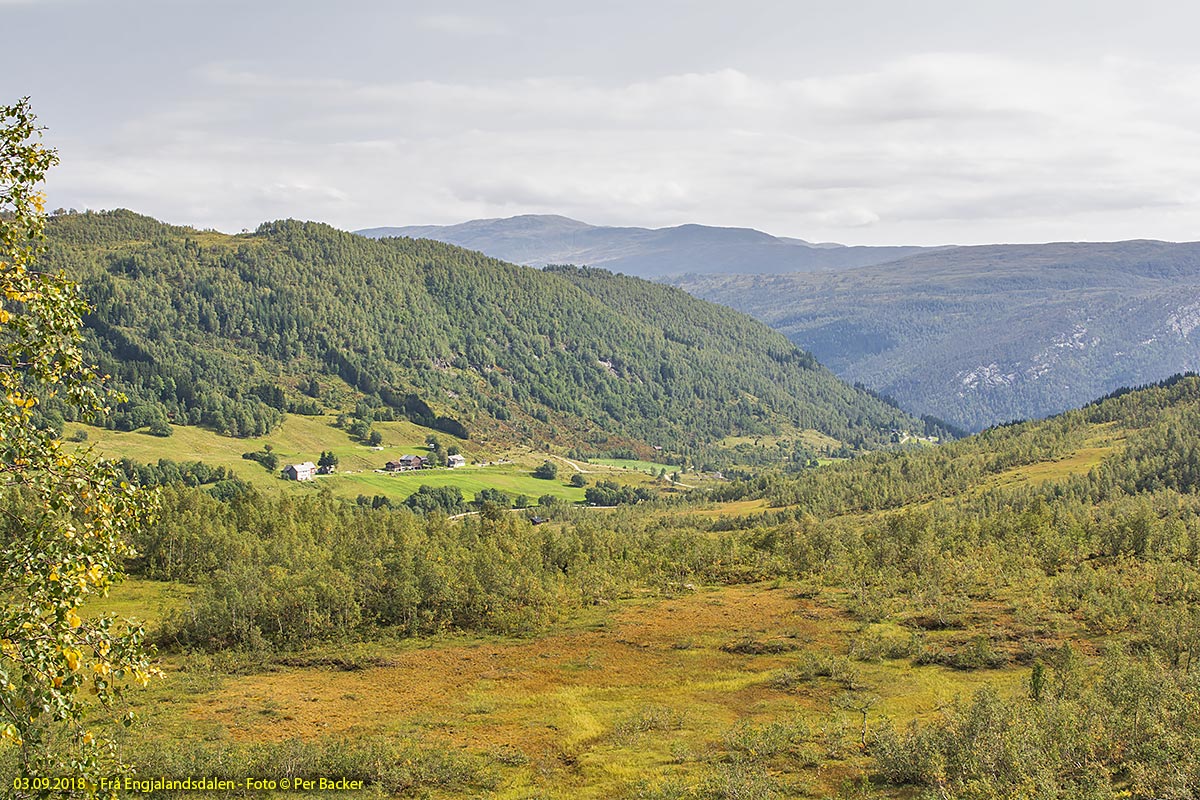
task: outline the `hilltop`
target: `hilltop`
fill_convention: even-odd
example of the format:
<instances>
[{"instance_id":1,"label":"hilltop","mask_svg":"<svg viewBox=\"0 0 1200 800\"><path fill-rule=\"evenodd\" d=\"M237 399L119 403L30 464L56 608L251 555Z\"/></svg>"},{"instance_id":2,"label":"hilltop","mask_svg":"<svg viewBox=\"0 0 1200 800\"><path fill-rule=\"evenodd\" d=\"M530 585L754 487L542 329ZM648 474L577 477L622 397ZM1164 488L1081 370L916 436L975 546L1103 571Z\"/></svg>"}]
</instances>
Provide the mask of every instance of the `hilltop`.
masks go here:
<instances>
[{"instance_id":1,"label":"hilltop","mask_svg":"<svg viewBox=\"0 0 1200 800\"><path fill-rule=\"evenodd\" d=\"M1079 242L929 248L907 247L853 247L772 236L753 229L685 225L661 229L601 227L560 216L528 215L510 218L475 220L457 225L368 229L362 235L425 237L450 242L513 261L536 265L585 264L663 281L766 322L848 382L861 383L917 414L931 415L971 431L1014 419L1043 417L1075 407L1120 386L1149 383L1179 371L1200 368L1200 340L1194 339L1200 312L1200 244L1151 241Z\"/></svg>"},{"instance_id":2,"label":"hilltop","mask_svg":"<svg viewBox=\"0 0 1200 800\"><path fill-rule=\"evenodd\" d=\"M94 308L87 320L87 346L129 401L115 408L106 425L125 430L151 425L198 424L232 436L261 435L277 427L284 413L316 414L335 409L369 420L406 419L458 436L575 447L595 452L654 445L680 451L721 441L726 436L813 430L857 447L886 442L892 429L920 427L910 416L843 382L782 336L744 315L669 288L597 271L537 271L429 240L370 240L320 224L283 221L262 224L254 233L232 236L167 225L129 211L60 215L51 220L45 265L76 277Z\"/></svg>"}]
</instances>

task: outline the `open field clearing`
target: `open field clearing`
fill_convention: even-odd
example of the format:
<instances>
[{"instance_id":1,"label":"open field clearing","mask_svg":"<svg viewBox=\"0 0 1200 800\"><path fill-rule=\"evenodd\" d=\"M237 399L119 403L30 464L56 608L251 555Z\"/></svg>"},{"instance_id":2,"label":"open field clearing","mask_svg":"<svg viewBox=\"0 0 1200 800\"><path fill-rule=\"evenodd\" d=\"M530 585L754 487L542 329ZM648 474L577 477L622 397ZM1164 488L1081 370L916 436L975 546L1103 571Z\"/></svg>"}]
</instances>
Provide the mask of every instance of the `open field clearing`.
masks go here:
<instances>
[{"instance_id":1,"label":"open field clearing","mask_svg":"<svg viewBox=\"0 0 1200 800\"><path fill-rule=\"evenodd\" d=\"M97 616L108 613L141 622L148 628L154 628L173 612L187 607L193 588L180 583L125 577L110 590L109 596L96 599L86 605L85 609L88 616Z\"/></svg>"},{"instance_id":2,"label":"open field clearing","mask_svg":"<svg viewBox=\"0 0 1200 800\"><path fill-rule=\"evenodd\" d=\"M670 465L634 459L622 459L592 458L588 460L588 465L601 465L619 468L619 469L644 472L658 476L660 471L665 469L668 475L680 468Z\"/></svg>"},{"instance_id":3,"label":"open field clearing","mask_svg":"<svg viewBox=\"0 0 1200 800\"><path fill-rule=\"evenodd\" d=\"M281 465L303 461L316 461L323 449L331 451L340 458L339 469L345 471L374 470L406 453L426 452L425 437L432 432L445 442L463 444L454 438L404 421L374 423L384 439L379 449L352 441L343 430L335 428L333 416L311 417L290 414L279 429L267 436L255 438L232 438L195 426L173 426L171 437L157 437L141 431L123 432L75 424L69 424L63 434L68 438L78 430L87 432L86 444L94 444L99 454L111 457L127 457L143 463L153 463L164 457L177 462L198 460L214 466L224 466L234 471L238 477L262 488L286 488L288 483L279 479L278 472L269 472L257 463L242 458L242 453L261 450L267 445L271 446ZM468 457L474 457L469 448L464 448Z\"/></svg>"},{"instance_id":4,"label":"open field clearing","mask_svg":"<svg viewBox=\"0 0 1200 800\"><path fill-rule=\"evenodd\" d=\"M1107 459L1119 455L1125 446L1126 434L1111 423L1096 426L1081 447L1055 460L1041 461L1001 472L980 485L980 489L1023 485L1035 486L1054 481L1064 480L1077 475L1084 475Z\"/></svg>"},{"instance_id":5,"label":"open field clearing","mask_svg":"<svg viewBox=\"0 0 1200 800\"><path fill-rule=\"evenodd\" d=\"M547 635L531 639L453 637L335 646L236 665L239 660L176 656L167 659L168 678L142 695L141 747L186 731L218 747L285 746L296 740L327 744L338 739L404 741L471 760L489 773L487 796L569 798L656 796L654 786L693 785L727 774L735 763L768 770L795 796L826 796L863 768L860 713L845 710L845 697L871 696L868 723L926 718L956 695L968 695L983 685L1018 688L1028 675L1024 668L965 671L898 660L858 661L846 657L855 638L868 628L838 609L836 596L813 597L794 584L682 590L672 598L632 600L587 612ZM803 666L827 659L829 674L805 675ZM454 797L460 789L431 787L429 797ZM141 581L120 590L146 592Z\"/></svg>"},{"instance_id":6,"label":"open field clearing","mask_svg":"<svg viewBox=\"0 0 1200 800\"><path fill-rule=\"evenodd\" d=\"M732 516L742 516L757 512L768 510L769 506L766 500L760 499L744 500L713 504L709 507L691 508L673 513L685 514L692 516L713 518L714 519Z\"/></svg>"},{"instance_id":7,"label":"open field clearing","mask_svg":"<svg viewBox=\"0 0 1200 800\"><path fill-rule=\"evenodd\" d=\"M785 426L779 435L730 435L721 440L721 446L732 448L743 446L774 448L780 443L798 443L814 449L826 448L837 449L843 443L819 431L811 429L800 430L792 426Z\"/></svg>"},{"instance_id":8,"label":"open field clearing","mask_svg":"<svg viewBox=\"0 0 1200 800\"><path fill-rule=\"evenodd\" d=\"M469 501L482 489L497 489L512 496L525 495L533 506L540 496L549 494L570 502L581 502L584 498L584 489L565 485L561 479L545 480L532 477L527 467L514 465L483 467L468 466L453 470L439 469L392 473L364 472L317 477L317 485L328 485L337 495L353 497L359 494L379 494L400 499L406 498L422 485L458 487Z\"/></svg>"}]
</instances>

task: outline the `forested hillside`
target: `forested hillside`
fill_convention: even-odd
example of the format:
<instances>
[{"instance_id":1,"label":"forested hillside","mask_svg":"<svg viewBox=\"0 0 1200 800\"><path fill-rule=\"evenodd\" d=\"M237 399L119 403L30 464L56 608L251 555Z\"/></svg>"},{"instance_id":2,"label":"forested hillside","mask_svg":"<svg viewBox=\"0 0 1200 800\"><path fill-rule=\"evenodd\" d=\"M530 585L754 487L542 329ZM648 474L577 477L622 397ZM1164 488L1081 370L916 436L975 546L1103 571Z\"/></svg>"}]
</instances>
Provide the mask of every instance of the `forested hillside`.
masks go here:
<instances>
[{"instance_id":1,"label":"forested hillside","mask_svg":"<svg viewBox=\"0 0 1200 800\"><path fill-rule=\"evenodd\" d=\"M1072 408L1120 386L1142 384L1200 365L1200 244L1147 241L970 247L924 253L885 265L835 272L776 275L693 275L675 282L694 294L749 313L782 332L848 381L860 382L893 398L914 413L931 414L973 431L1007 420L1045 416Z\"/></svg>"},{"instance_id":2,"label":"forested hillside","mask_svg":"<svg viewBox=\"0 0 1200 800\"><path fill-rule=\"evenodd\" d=\"M892 429L918 426L909 416L842 382L781 336L743 315L662 287L596 272L542 271L508 264L434 241L398 239L373 241L320 224L283 221L263 224L255 233L234 236L170 226L127 211L59 215L51 221L45 265L77 277L95 310L87 320L89 348L130 401L114 408L106 424L127 430L148 425L168 434L166 423L200 424L234 436L261 434L273 428L285 413L314 413L329 407L354 408L376 418L404 417L459 435L470 433L600 448L637 442L678 447L717 440L730 434L769 433L784 425L818 430L855 446L886 441Z\"/></svg>"}]
</instances>

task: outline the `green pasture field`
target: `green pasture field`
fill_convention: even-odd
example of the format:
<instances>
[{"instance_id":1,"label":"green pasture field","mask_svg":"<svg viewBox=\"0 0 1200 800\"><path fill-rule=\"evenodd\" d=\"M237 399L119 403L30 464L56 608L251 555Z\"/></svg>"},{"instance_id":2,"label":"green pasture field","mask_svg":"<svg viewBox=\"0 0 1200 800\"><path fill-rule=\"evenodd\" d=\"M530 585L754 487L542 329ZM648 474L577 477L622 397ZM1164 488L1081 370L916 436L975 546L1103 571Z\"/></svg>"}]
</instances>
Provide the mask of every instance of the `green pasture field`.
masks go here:
<instances>
[{"instance_id":1,"label":"green pasture field","mask_svg":"<svg viewBox=\"0 0 1200 800\"><path fill-rule=\"evenodd\" d=\"M448 486L458 487L466 499L473 499L480 490L489 488L500 490L511 496L526 495L534 504L541 495L552 495L571 502L582 502L585 489L565 485L561 479L566 471L560 470L560 479L548 480L533 478L528 467L516 464L483 467L468 466L452 470L444 468L391 473L365 472L318 477L314 483L319 486L329 486L338 496L350 496L379 494L400 499L406 498L422 485L437 487Z\"/></svg>"},{"instance_id":2,"label":"green pasture field","mask_svg":"<svg viewBox=\"0 0 1200 800\"><path fill-rule=\"evenodd\" d=\"M198 427L174 426L171 437L157 437L141 431L121 432L68 422L63 433L68 440L82 429L88 437L80 446L93 446L100 455L111 458L128 457L141 463L154 463L163 458L178 462L198 461L232 470L237 476L260 489L299 492L327 488L339 497L380 494L401 502L423 485L459 487L468 501L484 488L498 489L512 496L527 495L533 502L546 493L573 503L584 500L584 489L566 484L574 470L557 458L559 478L554 480L533 479L531 471L547 457L524 448L511 453L514 462L479 466L469 462L497 457L492 449L405 421L373 423L384 439L377 449L351 440L345 432L334 426L335 416L308 417L290 414L278 430L265 437L232 439ZM270 444L281 465L317 459L322 451L331 451L340 458L337 473L304 483L282 480L278 471L270 472L254 461L242 458L242 453L262 450ZM469 465L453 470L443 468L397 473L377 473L385 464L407 454L424 454L428 449L424 439L433 433L447 446L457 445ZM645 481L626 472L604 470L603 478L638 484ZM587 475L589 484L602 477L598 475Z\"/></svg>"},{"instance_id":3,"label":"green pasture field","mask_svg":"<svg viewBox=\"0 0 1200 800\"><path fill-rule=\"evenodd\" d=\"M339 469L345 471L373 470L406 453L420 454L428 451L424 441L431 432L447 445L456 444L470 460L474 455L471 446L449 435L418 426L408 421L373 423L383 438L381 448L375 448L353 441L345 432L334 426L335 417L329 415L316 417L289 415L280 427L268 436L252 438L231 438L203 428L188 426L172 426L172 437L157 437L141 431L123 432L72 423L66 425L64 435L68 440L80 428L88 434L85 444L93 444L101 455L108 457L127 457L143 463L153 463L164 457L177 462L198 461L231 469L242 479L262 488L283 486L286 482L279 478L278 472L269 472L259 464L241 457L244 452L259 451L269 444L279 458L280 468L289 463L317 461L322 451L332 451L340 460Z\"/></svg>"},{"instance_id":4,"label":"green pasture field","mask_svg":"<svg viewBox=\"0 0 1200 800\"><path fill-rule=\"evenodd\" d=\"M678 466L669 465L641 460L629 459L590 458L587 463L608 466L626 470L645 472L657 476L662 469L666 469L668 475L678 470Z\"/></svg>"},{"instance_id":5,"label":"green pasture field","mask_svg":"<svg viewBox=\"0 0 1200 800\"><path fill-rule=\"evenodd\" d=\"M136 620L153 629L173 612L185 608L194 589L186 584L129 577L125 577L110 588L108 596L94 598L84 606L85 616L99 616L111 613L118 617Z\"/></svg>"}]
</instances>

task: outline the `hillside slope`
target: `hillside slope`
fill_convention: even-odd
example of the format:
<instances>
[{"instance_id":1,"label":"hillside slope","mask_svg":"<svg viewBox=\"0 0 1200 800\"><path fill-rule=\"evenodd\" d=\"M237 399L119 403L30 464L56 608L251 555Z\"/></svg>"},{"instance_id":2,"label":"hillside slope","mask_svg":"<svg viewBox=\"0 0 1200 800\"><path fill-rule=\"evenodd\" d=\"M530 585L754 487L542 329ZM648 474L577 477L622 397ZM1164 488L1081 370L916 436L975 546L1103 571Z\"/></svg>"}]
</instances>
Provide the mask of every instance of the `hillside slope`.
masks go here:
<instances>
[{"instance_id":1,"label":"hillside slope","mask_svg":"<svg viewBox=\"0 0 1200 800\"><path fill-rule=\"evenodd\" d=\"M514 786L546 798L669 797L740 797L835 796L851 784L857 797L1193 797L1200 782L1200 683L1200 379L1189 377L1114 397L1048 420L1001 427L947 446L873 454L790 478L775 475L714 490L743 502L609 510L561 508L547 525L503 513L457 521L339 503L330 496L247 496L226 504L183 486L165 491L162 521L141 533L138 575L183 582L165 585L191 602L157 629L172 668L160 688L133 695L145 722L126 749L143 774L204 768L236 775L263 763L295 764L299 738L309 763L326 764L374 740L357 773L382 794L421 791L431 798L463 797ZM216 679L196 682L187 648L226 653L200 662ZM181 754L174 743L199 720L213 733ZM382 703L361 701L381 686L390 687ZM396 778L393 764L421 764ZM407 734L429 750L415 754Z\"/></svg>"},{"instance_id":2,"label":"hillside slope","mask_svg":"<svg viewBox=\"0 0 1200 800\"><path fill-rule=\"evenodd\" d=\"M1120 386L1147 383L1180 371L1200 369L1200 243L1130 242L965 247L913 256L890 264L840 272L781 275L686 276L674 282L694 294L744 311L780 330L843 377L895 398L902 406L976 430L1005 420L1044 416L1074 407Z\"/></svg>"},{"instance_id":3,"label":"hillside slope","mask_svg":"<svg viewBox=\"0 0 1200 800\"><path fill-rule=\"evenodd\" d=\"M595 226L565 217L550 215L527 215L508 218L475 220L451 226L414 226L365 229L357 232L373 238L400 237L428 238L478 250L496 258L527 265L572 264L596 266L634 276L652 278L689 273L770 273L838 269L883 263L929 249L917 247L851 247L827 244L813 244L799 239L775 237L754 229L714 227L691 224L659 229Z\"/></svg>"},{"instance_id":4,"label":"hillside slope","mask_svg":"<svg viewBox=\"0 0 1200 800\"><path fill-rule=\"evenodd\" d=\"M378 418L405 417L455 433L593 447L646 443L682 448L739 433L766 433L784 426L810 428L858 445L885 441L892 427L914 427L914 419L845 384L784 338L748 317L661 286L599 274L541 272L428 240L371 240L318 224L283 221L263 224L254 234L231 236L166 225L128 211L59 216L52 220L46 264L77 276L95 309L88 321L89 344L102 367L131 398L107 422L128 429L168 417L178 423L202 424L232 435L261 434L276 425L285 408L310 413L360 400L360 412Z\"/></svg>"}]
</instances>

